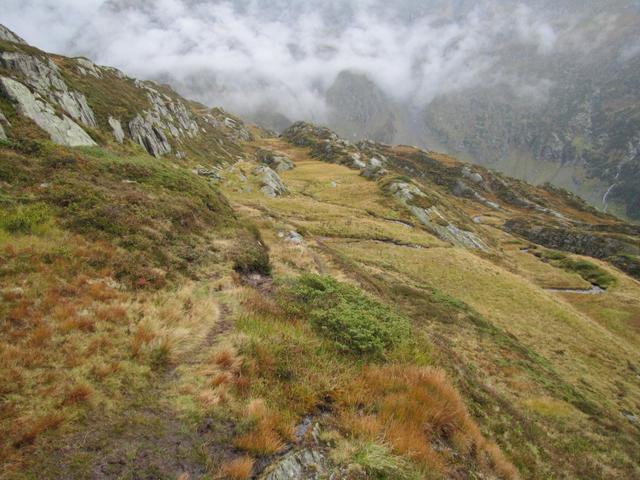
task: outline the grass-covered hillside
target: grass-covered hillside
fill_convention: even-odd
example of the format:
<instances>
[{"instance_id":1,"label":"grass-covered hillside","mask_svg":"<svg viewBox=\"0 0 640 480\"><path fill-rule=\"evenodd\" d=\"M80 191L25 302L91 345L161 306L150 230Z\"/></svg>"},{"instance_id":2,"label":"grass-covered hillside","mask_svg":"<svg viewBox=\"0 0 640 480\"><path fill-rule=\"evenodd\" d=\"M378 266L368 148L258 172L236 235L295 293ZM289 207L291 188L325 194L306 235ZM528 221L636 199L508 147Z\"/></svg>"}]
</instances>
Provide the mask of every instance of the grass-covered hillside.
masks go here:
<instances>
[{"instance_id":1,"label":"grass-covered hillside","mask_svg":"<svg viewBox=\"0 0 640 480\"><path fill-rule=\"evenodd\" d=\"M370 143L350 144L324 129L298 123L278 139L223 112L186 101L166 87L127 78L124 74L83 60L51 56L17 41L0 41L0 253L0 479L453 479L636 478L640 475L640 287L637 267L640 241L636 228L589 209L580 199L553 188L537 188L436 153Z\"/></svg>"}]
</instances>

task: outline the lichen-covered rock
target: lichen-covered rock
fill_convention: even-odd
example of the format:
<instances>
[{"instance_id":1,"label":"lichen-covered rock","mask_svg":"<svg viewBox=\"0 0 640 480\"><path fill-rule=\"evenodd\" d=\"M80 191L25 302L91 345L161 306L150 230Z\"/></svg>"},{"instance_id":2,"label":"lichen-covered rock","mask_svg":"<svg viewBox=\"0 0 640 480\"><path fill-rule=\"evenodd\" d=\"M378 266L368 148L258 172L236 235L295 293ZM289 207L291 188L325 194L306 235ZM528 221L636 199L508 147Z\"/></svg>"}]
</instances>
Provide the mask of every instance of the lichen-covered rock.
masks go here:
<instances>
[{"instance_id":1,"label":"lichen-covered rock","mask_svg":"<svg viewBox=\"0 0 640 480\"><path fill-rule=\"evenodd\" d=\"M70 118L66 116L61 117L57 116L54 109L45 101L40 97L33 93L24 85L12 79L5 77L0 77L0 86L6 97L16 102L19 112L32 120L41 128L50 135L52 140L57 143L68 146L92 146L96 144L84 130Z\"/></svg>"},{"instance_id":2,"label":"lichen-covered rock","mask_svg":"<svg viewBox=\"0 0 640 480\"><path fill-rule=\"evenodd\" d=\"M6 140L8 139L6 134L3 128L2 124L0 124L0 140Z\"/></svg>"},{"instance_id":3,"label":"lichen-covered rock","mask_svg":"<svg viewBox=\"0 0 640 480\"><path fill-rule=\"evenodd\" d=\"M114 137L118 143L122 144L125 138L125 134L122 128L121 122L113 117L109 115L108 122L111 127Z\"/></svg>"},{"instance_id":4,"label":"lichen-covered rock","mask_svg":"<svg viewBox=\"0 0 640 480\"><path fill-rule=\"evenodd\" d=\"M274 170L279 173L290 170L294 168L294 164L289 157L279 152L275 152L271 150L263 149L259 149L256 153L257 160L262 163L268 166Z\"/></svg>"},{"instance_id":5,"label":"lichen-covered rock","mask_svg":"<svg viewBox=\"0 0 640 480\"><path fill-rule=\"evenodd\" d=\"M267 197L276 197L287 193L287 189L278 174L268 166L260 166L255 169L254 173L259 176L262 184L261 190Z\"/></svg>"},{"instance_id":6,"label":"lichen-covered rock","mask_svg":"<svg viewBox=\"0 0 640 480\"><path fill-rule=\"evenodd\" d=\"M171 152L171 146L165 134L162 129L155 125L154 119L143 118L139 113L134 119L130 121L128 127L131 138L142 146L153 156L158 157Z\"/></svg>"},{"instance_id":7,"label":"lichen-covered rock","mask_svg":"<svg viewBox=\"0 0 640 480\"><path fill-rule=\"evenodd\" d=\"M328 470L326 456L318 449L308 448L303 450L291 452L285 456L269 468L268 472L260 477L263 480L318 480L327 477Z\"/></svg>"},{"instance_id":8,"label":"lichen-covered rock","mask_svg":"<svg viewBox=\"0 0 640 480\"><path fill-rule=\"evenodd\" d=\"M80 57L75 59L78 66L78 71L85 76L90 75L96 78L102 78L102 75L98 66L91 61L82 57Z\"/></svg>"},{"instance_id":9,"label":"lichen-covered rock","mask_svg":"<svg viewBox=\"0 0 640 480\"><path fill-rule=\"evenodd\" d=\"M10 30L3 25L0 25L0 40L23 44L27 45L27 42Z\"/></svg>"}]
</instances>

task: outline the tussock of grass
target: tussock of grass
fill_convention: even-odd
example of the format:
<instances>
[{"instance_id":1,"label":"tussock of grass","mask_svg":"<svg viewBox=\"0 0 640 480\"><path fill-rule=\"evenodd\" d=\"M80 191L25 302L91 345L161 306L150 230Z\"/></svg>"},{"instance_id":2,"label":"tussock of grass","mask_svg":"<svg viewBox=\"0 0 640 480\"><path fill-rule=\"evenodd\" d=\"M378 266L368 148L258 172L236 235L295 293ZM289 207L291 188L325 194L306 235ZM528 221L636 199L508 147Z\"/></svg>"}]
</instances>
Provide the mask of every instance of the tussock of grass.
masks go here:
<instances>
[{"instance_id":1,"label":"tussock of grass","mask_svg":"<svg viewBox=\"0 0 640 480\"><path fill-rule=\"evenodd\" d=\"M221 474L225 479L234 480L245 480L251 477L254 461L250 456L244 456L225 462L221 468Z\"/></svg>"}]
</instances>

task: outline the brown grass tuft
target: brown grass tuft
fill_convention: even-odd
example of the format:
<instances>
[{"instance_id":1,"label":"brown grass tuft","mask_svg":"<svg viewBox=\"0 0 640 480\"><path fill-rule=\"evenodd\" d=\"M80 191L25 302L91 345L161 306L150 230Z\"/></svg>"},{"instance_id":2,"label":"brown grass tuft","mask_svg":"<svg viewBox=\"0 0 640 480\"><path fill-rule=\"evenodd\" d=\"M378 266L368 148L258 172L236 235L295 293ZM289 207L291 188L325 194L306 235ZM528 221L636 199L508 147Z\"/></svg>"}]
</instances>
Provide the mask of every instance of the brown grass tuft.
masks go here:
<instances>
[{"instance_id":1,"label":"brown grass tuft","mask_svg":"<svg viewBox=\"0 0 640 480\"><path fill-rule=\"evenodd\" d=\"M228 347L218 351L214 354L212 359L215 364L219 367L226 370L237 370L240 365L240 360L235 349Z\"/></svg>"},{"instance_id":2,"label":"brown grass tuft","mask_svg":"<svg viewBox=\"0 0 640 480\"><path fill-rule=\"evenodd\" d=\"M50 413L52 414L45 415L36 419L21 432L18 435L16 439L13 443L15 448L20 448L34 443L37 437L46 431L57 428L65 419L64 415L57 413Z\"/></svg>"},{"instance_id":3,"label":"brown grass tuft","mask_svg":"<svg viewBox=\"0 0 640 480\"><path fill-rule=\"evenodd\" d=\"M65 395L62 403L65 405L69 405L78 403L86 401L94 394L94 390L88 385L84 384L77 384L68 391Z\"/></svg>"},{"instance_id":4,"label":"brown grass tuft","mask_svg":"<svg viewBox=\"0 0 640 480\"><path fill-rule=\"evenodd\" d=\"M373 441L382 439L397 453L408 457L425 468L446 474L447 460L431 446L435 443L454 444L460 452L473 458L486 459L480 464L487 472L498 473L508 480L518 478L517 471L506 459L498 447L487 442L468 413L461 397L448 380L445 373L441 369L400 366L375 366L364 368L361 377L338 395L340 401L346 408L342 415L343 424L356 436Z\"/></svg>"},{"instance_id":5,"label":"brown grass tuft","mask_svg":"<svg viewBox=\"0 0 640 480\"><path fill-rule=\"evenodd\" d=\"M250 456L244 456L225 462L221 468L221 474L225 479L234 480L245 480L251 477L254 461Z\"/></svg>"}]
</instances>

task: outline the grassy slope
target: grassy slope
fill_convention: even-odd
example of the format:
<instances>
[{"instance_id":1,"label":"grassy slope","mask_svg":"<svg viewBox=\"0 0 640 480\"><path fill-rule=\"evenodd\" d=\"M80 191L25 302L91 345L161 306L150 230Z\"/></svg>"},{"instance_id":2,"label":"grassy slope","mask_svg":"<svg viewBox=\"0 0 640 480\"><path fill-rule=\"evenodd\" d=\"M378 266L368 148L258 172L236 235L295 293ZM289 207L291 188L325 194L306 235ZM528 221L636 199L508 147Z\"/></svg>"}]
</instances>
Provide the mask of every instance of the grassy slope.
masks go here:
<instances>
[{"instance_id":1,"label":"grassy slope","mask_svg":"<svg viewBox=\"0 0 640 480\"><path fill-rule=\"evenodd\" d=\"M476 403L471 403L487 428L493 430L526 476L534 479L564 473L572 477L588 474L593 478L632 478L637 474L633 451L637 447L638 431L620 413L636 410L639 388L635 372L639 361L635 320L640 311L637 282L600 263L618 282L603 295L591 297L547 292L542 288L583 288L589 284L574 273L557 268L517 249L518 240L485 226L485 233L499 245L494 253L483 258L468 251L446 247L424 231L394 223L385 237L361 235L361 227L371 221L372 214L380 218L402 218L373 182L367 182L348 169L309 160L303 151L282 144L275 145L298 161L297 168L282 175L293 194L285 198L268 200L230 189L229 197L247 208L258 219L264 219L264 230L296 228L308 235L307 259L296 249L295 254L283 253L283 272L316 267L318 256L326 260L324 268L339 276L354 279L414 313L439 348L440 362L449 368L461 362L458 373L461 386ZM325 211L349 213L349 218L319 228L314 222L315 216ZM282 240L264 235L272 242L272 255L278 259ZM426 249L406 247L397 243L424 245ZM403 296L398 286L412 290ZM513 429L513 422L520 422L521 428Z\"/></svg>"},{"instance_id":2,"label":"grassy slope","mask_svg":"<svg viewBox=\"0 0 640 480\"><path fill-rule=\"evenodd\" d=\"M638 431L621 414L638 410L638 283L598 262L616 281L603 296L581 297L544 292L543 287L586 287L581 276L518 250L524 244L494 228L510 216L456 199L430 183L424 187L454 217L471 225L470 215L482 215L483 225L474 226L493 248L482 256L451 247L423 230L374 182L366 181L352 170L310 159L307 151L270 138L242 146L209 125L195 141L175 146L189 155L184 161L150 158L138 146L117 146L103 130L91 131L101 148L67 149L52 145L35 126L16 115L11 105L0 98L0 107L12 123L9 142L0 145L0 384L1 478L176 478L188 472L193 478L244 478L295 439L293 428L308 413L322 418L324 447L338 468L365 471L371 478L413 478L478 475L518 478L512 466L490 439L495 438L525 477L635 478ZM225 169L222 190L192 172L192 167L233 159L265 146L283 150L295 160L297 168L282 175L292 194L272 200L263 196L251 172L256 164L245 160ZM99 82L79 76L71 60L55 57L70 85L86 94L102 128L112 108L124 120L148 104L131 80L108 75ZM301 273L316 272L342 281L310 311L299 295ZM275 285L269 280L253 289L237 271L267 271L264 244L268 244ZM375 320L381 316L410 326L411 334L388 334ZM288 244L278 233L296 229L307 238L303 245ZM116 105L109 96L114 86L124 94ZM463 399L440 369L447 370ZM437 158L450 167L455 161L443 156ZM576 212L591 222L590 213Z\"/></svg>"}]
</instances>

